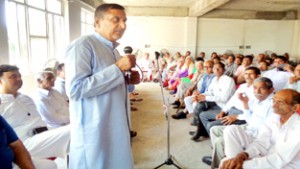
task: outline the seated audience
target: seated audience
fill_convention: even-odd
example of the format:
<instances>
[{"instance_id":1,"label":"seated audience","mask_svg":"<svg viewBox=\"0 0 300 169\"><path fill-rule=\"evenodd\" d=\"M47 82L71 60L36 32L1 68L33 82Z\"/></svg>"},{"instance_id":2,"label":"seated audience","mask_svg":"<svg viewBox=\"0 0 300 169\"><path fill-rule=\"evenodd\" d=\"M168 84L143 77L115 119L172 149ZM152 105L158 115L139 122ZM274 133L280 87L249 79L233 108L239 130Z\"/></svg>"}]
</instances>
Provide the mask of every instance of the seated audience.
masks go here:
<instances>
[{"instance_id":1,"label":"seated audience","mask_svg":"<svg viewBox=\"0 0 300 169\"><path fill-rule=\"evenodd\" d=\"M221 162L221 169L241 168L245 169L262 168L271 168L269 169L278 168L300 168L300 138L298 137L300 134L300 116L296 112L296 105L300 103L300 95L297 91L290 89L283 89L285 90L278 91L273 98L273 105L274 113L278 115L278 116L268 120L259 130L256 138L250 137L247 133L236 126L233 126L224 130L224 138L226 159Z\"/></svg>"},{"instance_id":2,"label":"seated audience","mask_svg":"<svg viewBox=\"0 0 300 169\"><path fill-rule=\"evenodd\" d=\"M194 98L196 93L204 93L207 91L210 84L212 80L215 76L213 73L213 62L210 60L204 62L204 74L202 78L197 82L197 84L187 89L185 95L184 102L186 106L185 110L182 111L176 114L172 115L172 118L177 119L187 118L186 117L188 113L193 113L194 111L194 109L197 103L193 98ZM172 104L175 105L180 106L181 103L177 101L176 103L176 101ZM195 118L194 120L191 124L196 125L197 122Z\"/></svg>"},{"instance_id":3,"label":"seated audience","mask_svg":"<svg viewBox=\"0 0 300 169\"><path fill-rule=\"evenodd\" d=\"M235 91L235 85L234 80L230 77L226 75L223 75L223 74L225 70L225 66L224 64L220 62L213 65L213 71L216 76L212 81L208 88L208 89L209 90L202 94L198 93L195 96L194 100L198 102L194 110L194 119L196 119L197 125L197 129L194 133L190 133L194 135L190 138L193 140L197 140L201 137L199 136L204 136L208 135L201 121L199 116L201 113L208 112L215 116L219 113L226 103L234 93Z\"/></svg>"},{"instance_id":4,"label":"seated audience","mask_svg":"<svg viewBox=\"0 0 300 169\"><path fill-rule=\"evenodd\" d=\"M200 118L202 123L206 129L207 133L209 133L211 128L212 127L216 125L221 125L240 124L244 124L246 121L243 119L239 119L239 115L243 113L244 109L243 102L239 99L240 95L246 96L250 99L248 100L253 100L255 96L254 97L253 86L253 81L260 76L260 70L255 67L251 66L245 69L244 77L246 81L246 83L241 84L234 94L222 109L216 116L214 116L209 112L204 112L200 114Z\"/></svg>"},{"instance_id":5,"label":"seated audience","mask_svg":"<svg viewBox=\"0 0 300 169\"><path fill-rule=\"evenodd\" d=\"M253 90L255 97L254 99L250 100L249 97L239 93L239 99L241 100L243 107L243 114L239 116L239 119L245 120L248 123L245 125L238 125L242 128L252 137L255 138L260 128L269 117L273 115L272 102L273 92L274 90L272 82L270 79L264 77L254 80L253 85ZM224 147L223 132L224 128L229 127L228 126L215 126L211 128L210 132L211 142L213 146L213 152L212 157L207 156L203 157L202 161L208 164L211 164L211 168L213 169L219 166L221 160L224 156L224 150L223 152Z\"/></svg>"},{"instance_id":6,"label":"seated audience","mask_svg":"<svg viewBox=\"0 0 300 169\"><path fill-rule=\"evenodd\" d=\"M59 127L64 126L70 123L69 112L69 105L67 101L65 99L57 90L53 89L54 84L55 80L54 74L50 71L44 71L38 73L36 78L38 89L37 87L37 92L35 95L34 100L38 110L43 120L47 125L48 128L55 128Z\"/></svg>"},{"instance_id":7,"label":"seated audience","mask_svg":"<svg viewBox=\"0 0 300 169\"><path fill-rule=\"evenodd\" d=\"M167 89L171 90L175 90L175 94L176 93L177 87L181 81L182 78L187 77L192 77L196 69L195 70L194 60L191 56L187 56L186 58L185 56L184 64L176 76L173 76L169 81L169 85Z\"/></svg>"},{"instance_id":8,"label":"seated audience","mask_svg":"<svg viewBox=\"0 0 300 169\"><path fill-rule=\"evenodd\" d=\"M17 91L22 87L22 83L23 84L19 70L16 66L8 65L0 65L0 96L1 102L0 109L0 113L7 121L12 127L22 141L32 157L34 158L36 157L46 159L44 158L57 157L65 157L66 155L70 139L70 129L69 125L50 130L47 129L37 110L36 106L31 98Z\"/></svg>"}]
</instances>

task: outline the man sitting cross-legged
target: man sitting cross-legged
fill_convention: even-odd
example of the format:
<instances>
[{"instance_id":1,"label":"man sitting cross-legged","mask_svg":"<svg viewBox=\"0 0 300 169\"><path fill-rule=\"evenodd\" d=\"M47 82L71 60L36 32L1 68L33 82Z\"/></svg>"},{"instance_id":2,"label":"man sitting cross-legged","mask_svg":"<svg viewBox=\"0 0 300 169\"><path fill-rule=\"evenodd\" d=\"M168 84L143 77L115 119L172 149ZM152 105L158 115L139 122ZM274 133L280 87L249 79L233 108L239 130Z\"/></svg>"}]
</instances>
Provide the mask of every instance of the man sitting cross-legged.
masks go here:
<instances>
[{"instance_id":1,"label":"man sitting cross-legged","mask_svg":"<svg viewBox=\"0 0 300 169\"><path fill-rule=\"evenodd\" d=\"M244 106L243 117L246 121L248 123L244 125L240 125L245 131L250 136L254 138L256 137L259 129L265 123L266 119L273 115L272 102L273 92L274 90L272 81L267 78L264 77L256 79L253 83L253 87L255 98L251 100L246 96L241 94L240 93L239 98L242 102L241 104ZM213 158L211 162L211 168L213 169L219 166L221 160L224 156L224 152L223 147L224 147L223 132L224 128L229 127L228 126L215 126L211 128L210 133L211 138L211 142L213 146ZM208 165L208 160L205 156L202 160Z\"/></svg>"},{"instance_id":2,"label":"man sitting cross-legged","mask_svg":"<svg viewBox=\"0 0 300 169\"><path fill-rule=\"evenodd\" d=\"M283 89L285 90L278 91L273 98L273 106L274 112L278 116L267 120L263 126L259 130L256 138L252 137L238 126L230 126L224 130L224 138L226 159L223 160L221 164L221 169L247 169L260 168L258 169L267 168L272 169L276 168L280 169L293 168L295 169L300 168L300 116L296 112L297 106L300 102L300 95L297 91L290 89Z\"/></svg>"},{"instance_id":3,"label":"man sitting cross-legged","mask_svg":"<svg viewBox=\"0 0 300 169\"><path fill-rule=\"evenodd\" d=\"M16 66L6 65L0 65L0 99L1 97L0 113L7 121L12 127L22 141L32 157L44 158L55 157L65 157L67 152L68 145L70 140L70 129L69 125L61 127L55 129L42 132L38 134L34 134L34 130L38 132L38 128L41 129L40 127L44 127L45 125L40 116L32 99L25 95L18 92L21 87L23 83L18 69Z\"/></svg>"}]
</instances>

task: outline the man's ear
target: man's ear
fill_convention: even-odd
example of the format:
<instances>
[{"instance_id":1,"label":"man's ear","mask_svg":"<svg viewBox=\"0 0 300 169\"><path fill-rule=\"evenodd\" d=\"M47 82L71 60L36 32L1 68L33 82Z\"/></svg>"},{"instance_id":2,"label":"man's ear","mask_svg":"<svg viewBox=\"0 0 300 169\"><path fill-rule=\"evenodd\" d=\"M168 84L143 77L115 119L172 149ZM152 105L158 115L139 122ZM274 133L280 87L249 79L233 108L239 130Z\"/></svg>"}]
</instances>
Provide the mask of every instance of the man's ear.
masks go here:
<instances>
[{"instance_id":1,"label":"man's ear","mask_svg":"<svg viewBox=\"0 0 300 169\"><path fill-rule=\"evenodd\" d=\"M99 17L95 17L94 22L94 26L95 28L100 27L101 23L101 18Z\"/></svg>"},{"instance_id":2,"label":"man's ear","mask_svg":"<svg viewBox=\"0 0 300 169\"><path fill-rule=\"evenodd\" d=\"M296 104L292 106L292 108L294 112L298 112L300 109L300 104Z\"/></svg>"}]
</instances>

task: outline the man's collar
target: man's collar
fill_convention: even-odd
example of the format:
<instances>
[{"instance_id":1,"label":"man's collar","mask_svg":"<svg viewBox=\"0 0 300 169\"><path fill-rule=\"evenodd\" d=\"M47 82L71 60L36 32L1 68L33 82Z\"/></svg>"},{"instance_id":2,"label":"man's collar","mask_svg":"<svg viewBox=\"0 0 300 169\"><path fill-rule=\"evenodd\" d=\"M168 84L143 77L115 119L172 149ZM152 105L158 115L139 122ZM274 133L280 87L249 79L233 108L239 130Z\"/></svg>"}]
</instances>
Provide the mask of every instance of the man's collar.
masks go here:
<instances>
[{"instance_id":1,"label":"man's collar","mask_svg":"<svg viewBox=\"0 0 300 169\"><path fill-rule=\"evenodd\" d=\"M106 45L113 49L113 50L120 44L117 42L112 42L108 40L99 34L100 33L94 32L93 35L102 42Z\"/></svg>"}]
</instances>

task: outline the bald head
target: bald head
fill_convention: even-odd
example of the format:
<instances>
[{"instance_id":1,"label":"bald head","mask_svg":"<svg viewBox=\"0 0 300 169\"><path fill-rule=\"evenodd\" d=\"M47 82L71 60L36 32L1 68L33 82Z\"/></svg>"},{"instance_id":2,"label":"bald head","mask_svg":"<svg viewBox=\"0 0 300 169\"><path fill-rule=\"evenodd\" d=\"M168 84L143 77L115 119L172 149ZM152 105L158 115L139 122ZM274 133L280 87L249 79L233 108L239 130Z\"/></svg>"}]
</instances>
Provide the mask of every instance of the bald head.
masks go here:
<instances>
[{"instance_id":1,"label":"bald head","mask_svg":"<svg viewBox=\"0 0 300 169\"><path fill-rule=\"evenodd\" d=\"M281 123L285 123L289 118L289 117L297 111L297 105L299 105L300 101L300 93L294 90L290 89L284 89L279 91L274 95L273 100L273 105L274 113L280 115L281 119Z\"/></svg>"}]
</instances>

